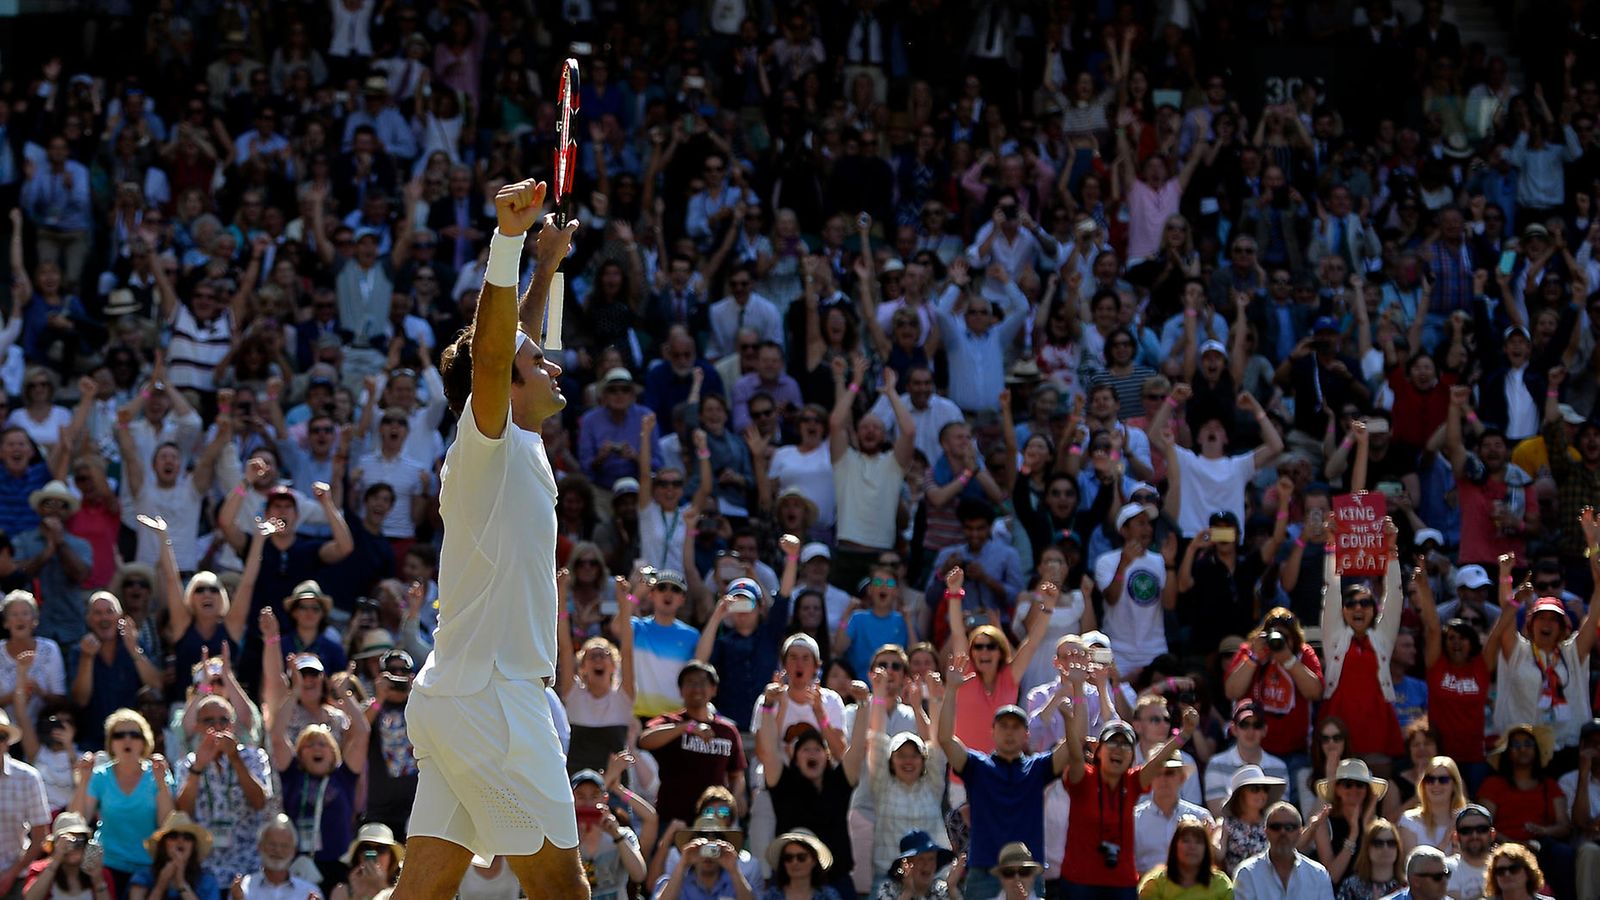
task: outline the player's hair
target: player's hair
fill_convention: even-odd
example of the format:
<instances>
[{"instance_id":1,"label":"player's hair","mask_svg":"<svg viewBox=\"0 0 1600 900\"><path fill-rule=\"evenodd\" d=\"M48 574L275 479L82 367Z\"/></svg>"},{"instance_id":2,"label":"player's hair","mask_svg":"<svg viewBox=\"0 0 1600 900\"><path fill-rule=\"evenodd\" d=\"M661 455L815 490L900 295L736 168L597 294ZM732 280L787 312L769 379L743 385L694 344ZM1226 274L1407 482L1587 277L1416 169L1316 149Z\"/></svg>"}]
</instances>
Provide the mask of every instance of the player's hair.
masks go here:
<instances>
[{"instance_id":1,"label":"player's hair","mask_svg":"<svg viewBox=\"0 0 1600 900\"><path fill-rule=\"evenodd\" d=\"M440 355L438 366L448 405L453 414L460 418L472 389L472 369L471 346L476 324L475 320L463 329L456 338ZM511 371L512 384L521 384L522 378L514 364Z\"/></svg>"}]
</instances>

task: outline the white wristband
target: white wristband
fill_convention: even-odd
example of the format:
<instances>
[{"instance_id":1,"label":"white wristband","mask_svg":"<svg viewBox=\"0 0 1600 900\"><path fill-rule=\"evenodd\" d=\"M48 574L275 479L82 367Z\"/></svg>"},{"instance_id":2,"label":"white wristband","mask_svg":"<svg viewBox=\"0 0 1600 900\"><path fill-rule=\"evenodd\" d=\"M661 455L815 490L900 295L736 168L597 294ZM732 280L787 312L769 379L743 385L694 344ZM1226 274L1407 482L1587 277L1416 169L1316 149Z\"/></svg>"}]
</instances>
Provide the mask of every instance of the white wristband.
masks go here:
<instances>
[{"instance_id":1,"label":"white wristband","mask_svg":"<svg viewBox=\"0 0 1600 900\"><path fill-rule=\"evenodd\" d=\"M485 274L485 279L488 284L499 287L516 287L520 279L520 269L522 249L525 242L525 236L508 236L496 229L491 239L490 248Z\"/></svg>"}]
</instances>

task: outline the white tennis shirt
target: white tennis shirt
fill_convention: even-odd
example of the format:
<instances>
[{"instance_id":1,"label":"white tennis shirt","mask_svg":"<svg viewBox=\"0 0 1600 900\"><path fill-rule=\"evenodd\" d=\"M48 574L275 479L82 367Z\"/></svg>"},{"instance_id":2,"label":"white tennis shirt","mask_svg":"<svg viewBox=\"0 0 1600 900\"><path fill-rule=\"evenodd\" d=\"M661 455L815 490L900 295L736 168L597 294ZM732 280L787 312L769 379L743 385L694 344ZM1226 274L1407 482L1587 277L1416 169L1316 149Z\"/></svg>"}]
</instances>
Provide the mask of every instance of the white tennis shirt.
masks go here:
<instances>
[{"instance_id":1,"label":"white tennis shirt","mask_svg":"<svg viewBox=\"0 0 1600 900\"><path fill-rule=\"evenodd\" d=\"M441 513L445 530L439 573L439 620L432 651L415 680L416 690L426 696L462 696L484 690L496 670L509 681L536 681L555 676L557 607L555 585L556 502L557 486L539 435L512 425L508 404L505 433L498 439L486 437L476 426L469 397L441 473Z\"/></svg>"}]
</instances>

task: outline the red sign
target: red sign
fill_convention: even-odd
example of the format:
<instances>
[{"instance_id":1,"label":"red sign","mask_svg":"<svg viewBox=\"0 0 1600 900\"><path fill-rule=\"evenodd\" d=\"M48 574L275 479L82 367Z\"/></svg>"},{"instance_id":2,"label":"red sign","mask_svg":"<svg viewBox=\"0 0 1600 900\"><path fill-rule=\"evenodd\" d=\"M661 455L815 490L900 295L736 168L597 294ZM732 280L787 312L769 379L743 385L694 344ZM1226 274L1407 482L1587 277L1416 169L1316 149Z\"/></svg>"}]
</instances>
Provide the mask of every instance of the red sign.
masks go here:
<instances>
[{"instance_id":1,"label":"red sign","mask_svg":"<svg viewBox=\"0 0 1600 900\"><path fill-rule=\"evenodd\" d=\"M1384 528L1386 509L1385 495L1374 492L1334 496L1332 513L1336 526L1335 546L1337 568L1342 575L1379 576L1385 574L1387 563Z\"/></svg>"}]
</instances>

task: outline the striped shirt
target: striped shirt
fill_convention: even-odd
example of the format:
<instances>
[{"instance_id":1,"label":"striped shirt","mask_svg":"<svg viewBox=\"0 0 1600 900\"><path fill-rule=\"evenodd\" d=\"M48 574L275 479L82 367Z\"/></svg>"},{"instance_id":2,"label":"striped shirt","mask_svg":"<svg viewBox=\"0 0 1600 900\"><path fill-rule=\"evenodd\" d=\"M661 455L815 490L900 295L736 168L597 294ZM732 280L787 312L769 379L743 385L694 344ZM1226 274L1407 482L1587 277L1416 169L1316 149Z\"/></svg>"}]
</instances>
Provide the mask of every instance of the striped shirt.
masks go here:
<instances>
[{"instance_id":1,"label":"striped shirt","mask_svg":"<svg viewBox=\"0 0 1600 900\"><path fill-rule=\"evenodd\" d=\"M202 325L195 317L187 305L178 305L171 324L171 334L167 349L168 366L172 382L176 387L193 389L205 393L213 392L215 368L224 360L231 348L233 327L231 311L224 308L209 324Z\"/></svg>"},{"instance_id":2,"label":"striped shirt","mask_svg":"<svg viewBox=\"0 0 1600 900\"><path fill-rule=\"evenodd\" d=\"M25 840L30 827L50 826L49 810L42 781L36 769L18 760L7 757L0 761L0 834L7 836L0 843L0 866L12 866L24 854Z\"/></svg>"}]
</instances>

